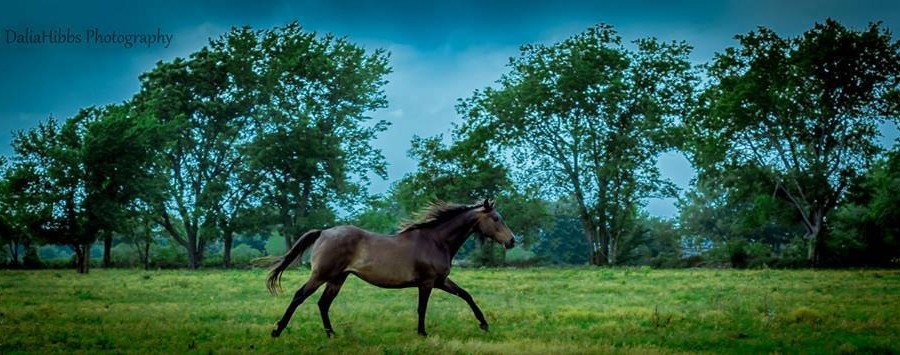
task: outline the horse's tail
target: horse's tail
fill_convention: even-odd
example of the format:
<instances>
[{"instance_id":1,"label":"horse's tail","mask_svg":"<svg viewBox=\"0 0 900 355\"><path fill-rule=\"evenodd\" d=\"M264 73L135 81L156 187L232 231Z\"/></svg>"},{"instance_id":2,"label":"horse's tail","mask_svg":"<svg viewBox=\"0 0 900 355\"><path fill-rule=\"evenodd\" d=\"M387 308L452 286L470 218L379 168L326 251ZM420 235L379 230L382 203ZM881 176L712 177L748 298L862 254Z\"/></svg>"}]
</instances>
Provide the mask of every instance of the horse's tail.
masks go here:
<instances>
[{"instance_id":1,"label":"horse's tail","mask_svg":"<svg viewBox=\"0 0 900 355\"><path fill-rule=\"evenodd\" d=\"M266 284L269 293L275 295L282 289L280 283L281 274L291 265L293 261L301 256L305 250L311 246L321 235L321 230L311 230L300 237L291 248L271 270L268 275Z\"/></svg>"}]
</instances>

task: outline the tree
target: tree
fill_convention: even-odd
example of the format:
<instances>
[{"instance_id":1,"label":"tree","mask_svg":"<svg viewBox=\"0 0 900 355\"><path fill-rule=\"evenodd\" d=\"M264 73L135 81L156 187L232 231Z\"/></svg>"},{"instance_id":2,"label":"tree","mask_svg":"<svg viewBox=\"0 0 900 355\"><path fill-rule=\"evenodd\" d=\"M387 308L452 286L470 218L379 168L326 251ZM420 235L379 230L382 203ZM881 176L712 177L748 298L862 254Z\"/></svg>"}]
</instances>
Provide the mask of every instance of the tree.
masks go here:
<instances>
[{"instance_id":1,"label":"tree","mask_svg":"<svg viewBox=\"0 0 900 355\"><path fill-rule=\"evenodd\" d=\"M235 29L193 54L187 59L177 58L171 62L161 62L151 71L141 75L142 90L135 98L141 108L156 118L159 122L172 128L175 133L166 146L166 165L157 172L165 177L166 187L162 198L154 202L160 223L171 237L188 251L189 268L196 269L201 265L206 245L222 232L228 246L235 229L235 220L242 211L251 207L253 193L258 179L249 166L241 149L251 142L255 125L254 110L260 97L258 75L259 67L257 33L247 28Z\"/></svg>"},{"instance_id":2,"label":"tree","mask_svg":"<svg viewBox=\"0 0 900 355\"><path fill-rule=\"evenodd\" d=\"M12 215L10 199L12 192L9 186L8 169L5 157L0 156L0 183L0 241L9 249L3 251L4 254L2 260L6 260L8 254L10 258L9 264L15 264L18 262L17 252L18 246L17 239L13 237Z\"/></svg>"},{"instance_id":3,"label":"tree","mask_svg":"<svg viewBox=\"0 0 900 355\"><path fill-rule=\"evenodd\" d=\"M122 242L127 244L138 255L138 260L146 271L150 268L151 256L151 247L154 243L154 237L157 233L156 229L158 226L154 221L155 219L151 217L152 211L133 211L127 218L119 230L119 234Z\"/></svg>"},{"instance_id":4,"label":"tree","mask_svg":"<svg viewBox=\"0 0 900 355\"><path fill-rule=\"evenodd\" d=\"M143 189L142 183L147 177L146 164L156 154L155 145L163 134L153 119L137 113L127 104L85 109L60 126L52 118L29 131L16 133L13 144L19 174L14 185L24 212L22 218L27 221L29 232L38 239L48 243L72 246L76 256L76 266L79 273L87 273L90 247L101 232L110 233L119 227L123 210Z\"/></svg>"},{"instance_id":5,"label":"tree","mask_svg":"<svg viewBox=\"0 0 900 355\"><path fill-rule=\"evenodd\" d=\"M27 170L9 165L4 157L0 157L0 168L2 172L0 183L0 240L3 244L4 255L9 257L8 263L13 266L19 265L21 248L27 249L31 239L27 229L28 221L24 219L29 216L26 212L27 202L22 201L22 183L25 179L23 175Z\"/></svg>"},{"instance_id":6,"label":"tree","mask_svg":"<svg viewBox=\"0 0 900 355\"><path fill-rule=\"evenodd\" d=\"M546 224L548 217L547 207L538 197L536 189L520 188L513 185L499 149L488 145L483 132L464 134L455 130L451 146L444 146L442 135L426 138L416 136L412 140L409 156L419 162L417 170L403 177L392 189L392 197L398 204L402 215L409 216L436 201L449 201L466 203L490 198L498 200L498 209L502 211L505 222L515 233L524 247L530 246L537 238L538 231ZM457 255L461 257L468 257L479 265L500 265L504 258L504 250L480 237L474 245L466 243Z\"/></svg>"},{"instance_id":7,"label":"tree","mask_svg":"<svg viewBox=\"0 0 900 355\"><path fill-rule=\"evenodd\" d=\"M650 264L657 267L669 267L678 265L683 256L682 239L675 220L646 216L646 215L641 218L642 229L641 234L646 236L647 240L640 249L635 258L636 262L642 264Z\"/></svg>"},{"instance_id":8,"label":"tree","mask_svg":"<svg viewBox=\"0 0 900 355\"><path fill-rule=\"evenodd\" d=\"M562 264L583 265L589 263L590 259L590 255L584 251L590 250L590 246L584 236L580 219L576 217L569 216L564 213L558 213L553 216L554 220L550 227L542 231L533 249L536 255L540 258L556 264Z\"/></svg>"},{"instance_id":9,"label":"tree","mask_svg":"<svg viewBox=\"0 0 900 355\"><path fill-rule=\"evenodd\" d=\"M27 214L29 232L39 240L55 244L70 245L76 254L76 267L79 273L87 273L87 252L91 244L96 238L96 231L83 231L86 224L83 206L86 194L83 176L83 167L75 155L80 147L73 145L78 141L74 130L69 129L68 139L64 139L62 129L54 119L50 118L33 129L26 132L16 132L13 143L20 180L16 181L17 192L21 198L20 202L27 202L29 206L22 206ZM81 111L75 120L83 122L82 118L91 115L90 111Z\"/></svg>"},{"instance_id":10,"label":"tree","mask_svg":"<svg viewBox=\"0 0 900 355\"><path fill-rule=\"evenodd\" d=\"M690 256L706 256L728 248L728 244L739 245L761 243L770 247L777 255L781 255L784 248L789 245L798 234L797 219L792 206L785 202L767 170L753 167L744 167L723 172L719 174L699 177L695 182L694 187L678 200L680 230L683 234Z\"/></svg>"},{"instance_id":11,"label":"tree","mask_svg":"<svg viewBox=\"0 0 900 355\"><path fill-rule=\"evenodd\" d=\"M898 88L900 69L900 42L892 42L890 33L875 22L862 31L851 30L830 19L795 38L782 38L766 27L737 37L740 48L729 48L718 54L706 70L711 81L701 97L699 108L685 123L693 137L694 164L704 171L720 171L754 166L770 171L774 183L800 216L808 245L807 259L813 263L817 261L826 233L825 217L841 201L851 180L865 170L879 149L875 142L878 124L886 119L895 120L900 112L900 92Z\"/></svg>"},{"instance_id":12,"label":"tree","mask_svg":"<svg viewBox=\"0 0 900 355\"><path fill-rule=\"evenodd\" d=\"M900 259L900 151L895 150L876 162L870 170L851 185L845 202L829 215L833 228L826 248L823 252L823 263L830 266L867 266L886 267L895 266Z\"/></svg>"},{"instance_id":13,"label":"tree","mask_svg":"<svg viewBox=\"0 0 900 355\"><path fill-rule=\"evenodd\" d=\"M303 31L297 23L260 33L260 50L263 63L263 101L258 114L260 121L247 152L253 170L260 172L263 201L277 208L280 230L287 246L304 230L323 227L335 221L334 209L339 203L348 208L367 198L365 190L370 172L383 178L386 174L384 159L379 150L371 146L371 141L388 126L386 121L371 122L368 113L386 106L387 102L382 88L386 83L384 76L390 72L387 54L381 49L369 52L343 38Z\"/></svg>"},{"instance_id":14,"label":"tree","mask_svg":"<svg viewBox=\"0 0 900 355\"><path fill-rule=\"evenodd\" d=\"M351 222L355 226L378 233L387 234L395 234L398 230L402 216L407 213L401 209L400 204L394 197L389 194L383 195L370 198L365 208L354 216Z\"/></svg>"},{"instance_id":15,"label":"tree","mask_svg":"<svg viewBox=\"0 0 900 355\"><path fill-rule=\"evenodd\" d=\"M590 261L594 265L617 264L621 252L620 241L634 231L642 200L655 196L673 196L675 187L661 177L655 163L656 157L669 147L670 130L687 109L696 80L687 57L691 48L685 43L661 43L652 38L634 41L635 50L627 49L611 26L597 25L580 34L553 45L523 45L519 57L511 59L508 72L497 81L498 88L487 88L460 102L458 110L466 119L462 132L489 132L493 143L510 148L523 173L515 179L541 186L546 194L558 196L573 195L584 236L590 245Z\"/></svg>"}]
</instances>

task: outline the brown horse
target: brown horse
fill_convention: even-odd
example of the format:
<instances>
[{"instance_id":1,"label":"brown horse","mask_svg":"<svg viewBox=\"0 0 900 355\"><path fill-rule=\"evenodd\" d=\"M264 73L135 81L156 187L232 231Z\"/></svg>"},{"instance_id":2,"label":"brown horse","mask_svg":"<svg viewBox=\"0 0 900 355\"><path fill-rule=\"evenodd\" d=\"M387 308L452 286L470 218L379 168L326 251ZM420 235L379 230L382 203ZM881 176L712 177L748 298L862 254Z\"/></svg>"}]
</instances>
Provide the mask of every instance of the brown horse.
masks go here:
<instances>
[{"instance_id":1,"label":"brown horse","mask_svg":"<svg viewBox=\"0 0 900 355\"><path fill-rule=\"evenodd\" d=\"M508 249L514 247L514 236L494 207L493 202L486 199L482 204L462 205L438 203L425 210L419 221L403 226L402 230L394 237L379 235L351 226L341 226L319 231L313 230L303 234L284 257L271 271L267 279L267 287L274 295L280 287L280 274L308 248L312 246L310 278L295 294L291 302L271 333L271 337L278 337L289 322L297 307L323 284L327 284L318 304L326 334L331 337L334 333L328 314L330 306L349 274L353 274L373 285L385 288L419 287L418 314L418 335L426 336L424 321L428 302L432 289L437 288L462 298L470 306L482 329L487 330L489 324L469 293L448 278L452 259L470 234L477 232L502 244Z\"/></svg>"}]
</instances>

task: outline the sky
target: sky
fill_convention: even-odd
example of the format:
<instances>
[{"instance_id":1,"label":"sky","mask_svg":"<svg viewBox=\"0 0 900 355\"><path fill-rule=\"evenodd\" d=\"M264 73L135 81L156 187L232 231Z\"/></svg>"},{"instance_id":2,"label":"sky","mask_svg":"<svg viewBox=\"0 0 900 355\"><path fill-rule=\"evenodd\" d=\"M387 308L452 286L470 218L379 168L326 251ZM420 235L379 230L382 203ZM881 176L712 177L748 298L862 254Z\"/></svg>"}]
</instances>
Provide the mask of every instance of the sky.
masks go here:
<instances>
[{"instance_id":1,"label":"sky","mask_svg":"<svg viewBox=\"0 0 900 355\"><path fill-rule=\"evenodd\" d=\"M417 163L406 155L412 135L427 136L450 133L453 124L461 121L454 108L457 99L470 96L474 90L490 86L506 72L508 59L517 55L520 45L538 43L551 44L576 34L597 23L611 23L627 41L653 36L661 40L685 40L695 48L691 58L696 64L708 61L715 53L735 44L734 36L765 26L784 36L795 36L830 17L849 27L859 29L876 20L894 32L900 31L900 1L767 1L449 1L222 1L58 2L38 0L6 3L0 16L0 155L11 155L11 132L28 129L50 116L63 120L75 114L81 108L127 101L139 89L138 75L151 69L156 62L185 57L234 26L269 28L297 20L306 30L343 36L369 50L384 48L391 53L389 82L384 89L389 102L388 108L371 113L373 118L389 120L393 125L372 144L381 149L388 163L388 180L374 180L369 191L377 193L385 192L393 181L414 170ZM679 153L664 153L658 163L660 171L684 191L695 174L689 162ZM171 42L127 47L119 43L99 43L95 36L88 39L89 30L102 34L171 34ZM79 42L58 39L53 43L18 43L16 37L43 31L82 36ZM673 199L649 199L647 209L651 215L671 217L678 213ZM897 127L885 126L883 142L890 144L897 135Z\"/></svg>"}]
</instances>

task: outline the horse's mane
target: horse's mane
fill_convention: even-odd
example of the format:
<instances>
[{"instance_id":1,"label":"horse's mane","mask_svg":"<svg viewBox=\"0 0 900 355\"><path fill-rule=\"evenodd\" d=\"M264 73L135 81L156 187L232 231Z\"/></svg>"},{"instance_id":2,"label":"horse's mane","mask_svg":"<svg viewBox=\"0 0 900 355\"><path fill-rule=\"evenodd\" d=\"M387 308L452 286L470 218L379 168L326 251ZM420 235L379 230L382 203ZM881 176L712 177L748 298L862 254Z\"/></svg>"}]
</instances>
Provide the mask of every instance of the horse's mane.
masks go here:
<instances>
[{"instance_id":1,"label":"horse's mane","mask_svg":"<svg viewBox=\"0 0 900 355\"><path fill-rule=\"evenodd\" d=\"M443 201L437 201L431 203L417 213L414 214L415 220L405 221L399 226L400 230L398 233L434 226L453 218L466 211L479 207L481 205L467 205L450 203Z\"/></svg>"}]
</instances>

